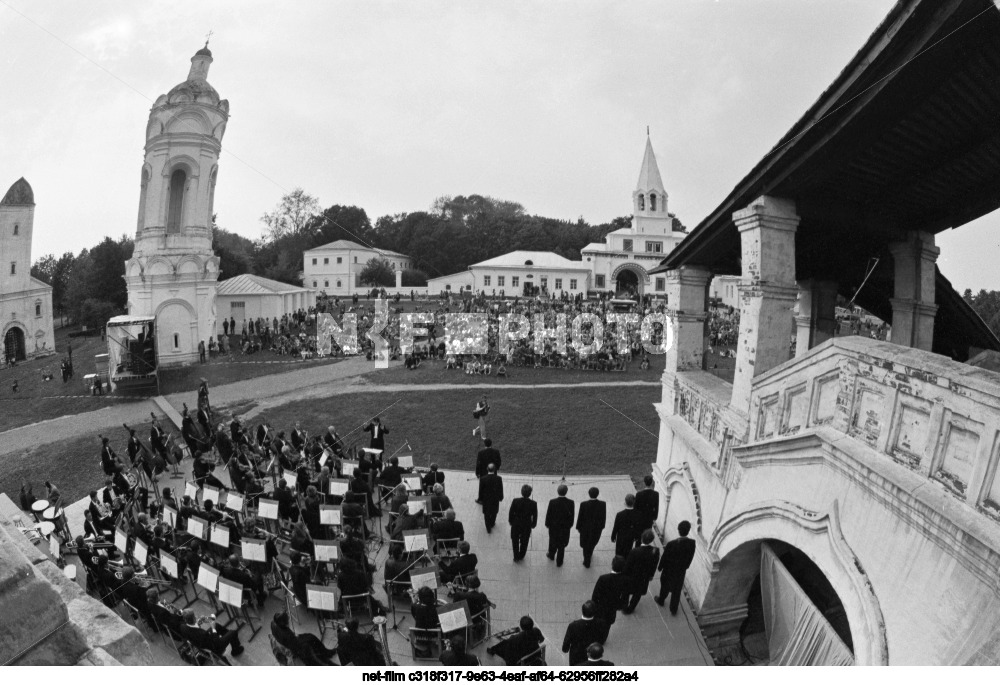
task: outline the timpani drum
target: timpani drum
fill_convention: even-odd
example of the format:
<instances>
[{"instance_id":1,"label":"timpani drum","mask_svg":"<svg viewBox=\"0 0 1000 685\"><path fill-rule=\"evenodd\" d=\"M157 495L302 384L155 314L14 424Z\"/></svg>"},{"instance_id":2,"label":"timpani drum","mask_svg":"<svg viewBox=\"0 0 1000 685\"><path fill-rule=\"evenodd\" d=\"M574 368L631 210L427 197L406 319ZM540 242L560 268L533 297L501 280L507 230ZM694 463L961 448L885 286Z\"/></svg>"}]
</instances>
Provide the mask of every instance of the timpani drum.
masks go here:
<instances>
[{"instance_id":1,"label":"timpani drum","mask_svg":"<svg viewBox=\"0 0 1000 685\"><path fill-rule=\"evenodd\" d=\"M43 512L50 507L50 503L46 500L37 500L30 505L36 521L40 522L44 520L42 516Z\"/></svg>"},{"instance_id":2,"label":"timpani drum","mask_svg":"<svg viewBox=\"0 0 1000 685\"><path fill-rule=\"evenodd\" d=\"M55 524L49 521L44 521L38 524L37 528L43 537L47 537L52 534L55 530Z\"/></svg>"},{"instance_id":3,"label":"timpani drum","mask_svg":"<svg viewBox=\"0 0 1000 685\"><path fill-rule=\"evenodd\" d=\"M55 506L51 506L42 511L42 516L45 521L55 521L58 517L61 512Z\"/></svg>"}]
</instances>

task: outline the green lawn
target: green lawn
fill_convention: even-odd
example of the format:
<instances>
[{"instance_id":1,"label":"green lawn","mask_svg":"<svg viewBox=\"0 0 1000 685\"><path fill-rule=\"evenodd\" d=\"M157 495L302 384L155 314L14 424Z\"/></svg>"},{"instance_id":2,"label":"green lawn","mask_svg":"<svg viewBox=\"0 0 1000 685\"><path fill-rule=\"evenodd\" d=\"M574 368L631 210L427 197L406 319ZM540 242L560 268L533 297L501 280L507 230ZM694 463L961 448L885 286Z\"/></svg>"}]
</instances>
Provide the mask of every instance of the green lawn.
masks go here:
<instances>
[{"instance_id":1,"label":"green lawn","mask_svg":"<svg viewBox=\"0 0 1000 685\"><path fill-rule=\"evenodd\" d=\"M504 471L540 474L559 474L564 462L568 474L627 474L636 479L647 473L656 455L658 420L652 404L660 399L659 387L569 388L508 390L491 393L488 432L501 452ZM266 412L273 427L290 428L297 419L312 436L333 422L342 436L353 431L351 438L362 437L361 445L367 445L368 436L357 429L379 411L390 431L387 437L387 449L391 454L407 440L414 450L417 465L425 466L434 460L444 468L472 470L479 442L471 433L476 424L471 414L480 392L472 389L429 392L363 393L336 396L320 401L294 402Z\"/></svg>"}]
</instances>

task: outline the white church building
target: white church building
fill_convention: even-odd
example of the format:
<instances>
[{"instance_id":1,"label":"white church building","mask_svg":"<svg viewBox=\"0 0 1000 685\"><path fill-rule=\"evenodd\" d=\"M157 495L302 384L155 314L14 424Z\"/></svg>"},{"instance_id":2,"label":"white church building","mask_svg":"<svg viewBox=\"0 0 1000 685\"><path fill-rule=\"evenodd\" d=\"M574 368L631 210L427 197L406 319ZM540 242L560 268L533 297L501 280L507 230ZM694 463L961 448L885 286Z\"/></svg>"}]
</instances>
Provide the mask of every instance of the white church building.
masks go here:
<instances>
[{"instance_id":1,"label":"white church building","mask_svg":"<svg viewBox=\"0 0 1000 685\"><path fill-rule=\"evenodd\" d=\"M229 116L229 105L206 80L213 57L207 45L193 56L187 79L154 101L147 125L134 255L125 266L130 316L156 316L156 349L161 367L198 361L198 342L207 342L216 332L216 299L219 260L212 250L211 220L221 144Z\"/></svg>"},{"instance_id":2,"label":"white church building","mask_svg":"<svg viewBox=\"0 0 1000 685\"><path fill-rule=\"evenodd\" d=\"M31 357L55 352L52 299L52 287L31 276L31 249L35 205L33 191L28 182L22 177L10 187L0 202L0 291L0 325L3 343L3 360L21 361Z\"/></svg>"}]
</instances>

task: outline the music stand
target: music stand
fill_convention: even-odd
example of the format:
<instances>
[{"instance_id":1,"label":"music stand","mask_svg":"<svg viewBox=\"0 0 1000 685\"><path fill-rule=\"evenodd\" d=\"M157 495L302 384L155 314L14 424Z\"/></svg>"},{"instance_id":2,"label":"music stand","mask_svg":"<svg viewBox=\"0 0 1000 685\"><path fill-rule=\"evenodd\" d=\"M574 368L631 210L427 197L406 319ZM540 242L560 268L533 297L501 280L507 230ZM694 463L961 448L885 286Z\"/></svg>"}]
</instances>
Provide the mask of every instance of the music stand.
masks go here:
<instances>
[{"instance_id":1,"label":"music stand","mask_svg":"<svg viewBox=\"0 0 1000 685\"><path fill-rule=\"evenodd\" d=\"M243 585L234 581L220 577L218 587L218 596L225 609L226 613L230 618L230 622L226 626L235 621L237 625L236 630L238 631L245 625L249 626L251 635L248 641L252 641L260 630L262 621L258 613L257 620L257 626L255 627L253 618L249 611L249 604L245 599ZM240 621L240 615L244 620Z\"/></svg>"},{"instance_id":2,"label":"music stand","mask_svg":"<svg viewBox=\"0 0 1000 685\"><path fill-rule=\"evenodd\" d=\"M446 637L463 629L468 639L468 630L472 622L470 609L466 600L459 601L437 607L437 612L439 619L442 635Z\"/></svg>"},{"instance_id":3,"label":"music stand","mask_svg":"<svg viewBox=\"0 0 1000 685\"><path fill-rule=\"evenodd\" d=\"M423 485L422 480L419 474L410 474L403 476L403 482L409 494L418 494L423 492Z\"/></svg>"},{"instance_id":4,"label":"music stand","mask_svg":"<svg viewBox=\"0 0 1000 685\"><path fill-rule=\"evenodd\" d=\"M307 596L307 607L315 612L321 640L325 637L325 633L328 627L336 630L338 623L334 619L332 614L340 608L335 588L310 584L306 584Z\"/></svg>"}]
</instances>

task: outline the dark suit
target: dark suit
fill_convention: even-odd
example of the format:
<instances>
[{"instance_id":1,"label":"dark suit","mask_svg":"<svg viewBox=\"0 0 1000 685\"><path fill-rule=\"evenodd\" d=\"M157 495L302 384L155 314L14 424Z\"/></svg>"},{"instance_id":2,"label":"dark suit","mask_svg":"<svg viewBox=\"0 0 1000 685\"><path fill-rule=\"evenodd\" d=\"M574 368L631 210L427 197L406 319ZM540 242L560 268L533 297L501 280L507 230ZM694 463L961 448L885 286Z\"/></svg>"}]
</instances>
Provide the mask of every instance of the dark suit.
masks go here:
<instances>
[{"instance_id":1,"label":"dark suit","mask_svg":"<svg viewBox=\"0 0 1000 685\"><path fill-rule=\"evenodd\" d=\"M616 555L626 557L635 544L635 540L640 536L642 523L641 514L634 509L625 509L617 513L611 533L611 540L616 543Z\"/></svg>"},{"instance_id":2,"label":"dark suit","mask_svg":"<svg viewBox=\"0 0 1000 685\"><path fill-rule=\"evenodd\" d=\"M657 569L661 571L660 582L660 590L656 600L659 604L664 601L667 594L671 594L670 609L672 615L677 613L686 571L692 562L695 552L695 541L687 537L681 537L670 541L665 546Z\"/></svg>"},{"instance_id":3,"label":"dark suit","mask_svg":"<svg viewBox=\"0 0 1000 685\"><path fill-rule=\"evenodd\" d=\"M659 507L659 495L655 489L644 489L636 493L635 511L639 512L643 531L652 527L658 515ZM637 538L636 545L641 544Z\"/></svg>"},{"instance_id":4,"label":"dark suit","mask_svg":"<svg viewBox=\"0 0 1000 685\"><path fill-rule=\"evenodd\" d=\"M370 423L362 429L371 434L370 448L375 449L384 450L385 448L384 435L389 432L387 428L381 424Z\"/></svg>"},{"instance_id":5,"label":"dark suit","mask_svg":"<svg viewBox=\"0 0 1000 685\"><path fill-rule=\"evenodd\" d=\"M432 530L435 540L454 539L464 540L464 527L462 523L458 521L454 521L447 519L443 519L434 523Z\"/></svg>"},{"instance_id":6,"label":"dark suit","mask_svg":"<svg viewBox=\"0 0 1000 685\"><path fill-rule=\"evenodd\" d=\"M481 477L488 473L488 465L492 463L497 467L497 471L500 471L501 459L499 451L492 447L482 449L478 452L476 466L476 476Z\"/></svg>"},{"instance_id":7,"label":"dark suit","mask_svg":"<svg viewBox=\"0 0 1000 685\"><path fill-rule=\"evenodd\" d=\"M549 531L548 559L556 558L557 566L562 566L565 548L568 544L575 516L575 503L564 495L551 500L548 504L545 521L545 525Z\"/></svg>"},{"instance_id":8,"label":"dark suit","mask_svg":"<svg viewBox=\"0 0 1000 685\"><path fill-rule=\"evenodd\" d=\"M536 502L528 497L519 497L512 502L509 512L508 520L510 527L514 561L518 561L524 558L527 550L531 532L537 525L538 514Z\"/></svg>"},{"instance_id":9,"label":"dark suit","mask_svg":"<svg viewBox=\"0 0 1000 685\"><path fill-rule=\"evenodd\" d=\"M561 651L569 654L568 660L570 667L584 662L588 659L586 647L595 642L603 645L608 636L610 627L603 618L595 617L590 619L578 619L570 623L567 629Z\"/></svg>"},{"instance_id":10,"label":"dark suit","mask_svg":"<svg viewBox=\"0 0 1000 685\"><path fill-rule=\"evenodd\" d=\"M453 581L456 576L469 574L475 571L477 567L478 559L474 553L460 555L449 562L442 560L440 567L440 574L442 581L446 583Z\"/></svg>"},{"instance_id":11,"label":"dark suit","mask_svg":"<svg viewBox=\"0 0 1000 685\"><path fill-rule=\"evenodd\" d=\"M641 597L647 593L649 583L655 575L660 552L657 548L651 545L641 545L628 553L623 574L629 577L630 583L629 591L630 599L626 610L629 614L634 611Z\"/></svg>"},{"instance_id":12,"label":"dark suit","mask_svg":"<svg viewBox=\"0 0 1000 685\"><path fill-rule=\"evenodd\" d=\"M623 574L611 572L600 576L595 585L591 598L596 606L596 615L602 618L609 626L615 623L618 610L624 608L627 597L629 578Z\"/></svg>"},{"instance_id":13,"label":"dark suit","mask_svg":"<svg viewBox=\"0 0 1000 685\"><path fill-rule=\"evenodd\" d=\"M500 503L503 499L503 491L502 478L495 474L488 474L479 479L479 495L478 499L482 505L487 532L490 532L495 525Z\"/></svg>"},{"instance_id":14,"label":"dark suit","mask_svg":"<svg viewBox=\"0 0 1000 685\"><path fill-rule=\"evenodd\" d=\"M577 665L581 666L592 667L610 666L614 666L614 663L603 659L594 661L588 660L584 661Z\"/></svg>"},{"instance_id":15,"label":"dark suit","mask_svg":"<svg viewBox=\"0 0 1000 685\"><path fill-rule=\"evenodd\" d=\"M597 499L591 499L581 503L577 519L576 527L580 535L580 544L583 550L584 565L589 568L594 550L606 525L606 503Z\"/></svg>"}]
</instances>

